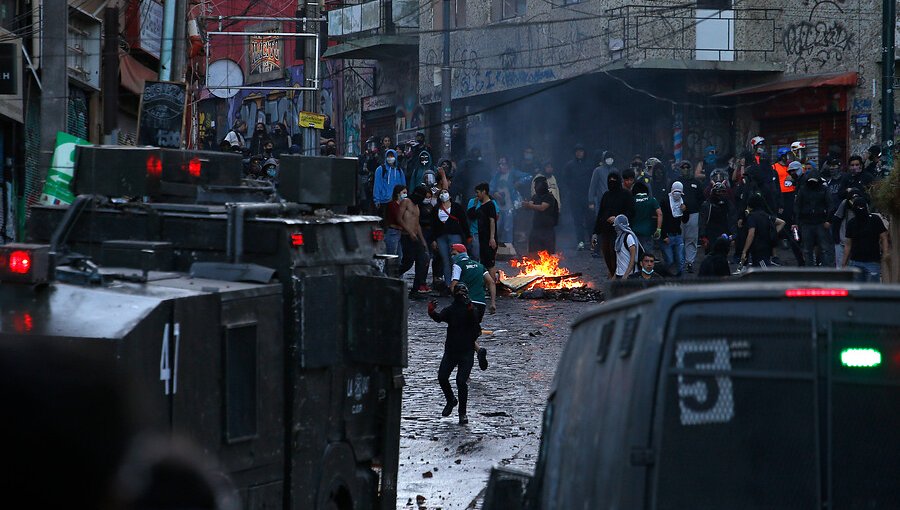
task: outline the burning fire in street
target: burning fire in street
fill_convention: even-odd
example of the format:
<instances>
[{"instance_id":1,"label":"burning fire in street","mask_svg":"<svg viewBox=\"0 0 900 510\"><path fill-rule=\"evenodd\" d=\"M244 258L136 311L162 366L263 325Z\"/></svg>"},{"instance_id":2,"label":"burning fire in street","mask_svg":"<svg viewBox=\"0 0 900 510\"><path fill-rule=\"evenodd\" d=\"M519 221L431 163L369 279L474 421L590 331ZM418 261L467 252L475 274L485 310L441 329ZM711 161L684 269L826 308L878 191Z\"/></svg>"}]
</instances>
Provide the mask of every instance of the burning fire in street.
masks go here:
<instances>
[{"instance_id":1,"label":"burning fire in street","mask_svg":"<svg viewBox=\"0 0 900 510\"><path fill-rule=\"evenodd\" d=\"M509 277L501 272L501 282L514 291L529 290L535 288L541 288L549 290L570 289L582 288L586 286L585 282L580 278L581 273L571 273L560 265L561 259L559 255L551 254L546 251L539 251L537 260L524 256L520 259L512 259L509 264L520 271L517 275Z\"/></svg>"}]
</instances>

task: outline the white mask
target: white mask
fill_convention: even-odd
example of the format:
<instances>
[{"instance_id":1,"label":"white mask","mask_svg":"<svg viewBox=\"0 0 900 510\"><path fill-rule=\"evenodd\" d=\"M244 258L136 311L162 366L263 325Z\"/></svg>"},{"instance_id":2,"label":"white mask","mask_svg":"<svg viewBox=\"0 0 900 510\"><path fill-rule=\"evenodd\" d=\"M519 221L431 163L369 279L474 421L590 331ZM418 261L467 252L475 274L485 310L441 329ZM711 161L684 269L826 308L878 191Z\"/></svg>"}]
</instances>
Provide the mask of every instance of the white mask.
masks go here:
<instances>
[{"instance_id":1,"label":"white mask","mask_svg":"<svg viewBox=\"0 0 900 510\"><path fill-rule=\"evenodd\" d=\"M389 165L393 165L396 161L396 158L394 157L390 157L386 158L386 160Z\"/></svg>"},{"instance_id":2,"label":"white mask","mask_svg":"<svg viewBox=\"0 0 900 510\"><path fill-rule=\"evenodd\" d=\"M401 193L399 196L400 199L403 200L407 198L408 194L404 192L405 193Z\"/></svg>"},{"instance_id":3,"label":"white mask","mask_svg":"<svg viewBox=\"0 0 900 510\"><path fill-rule=\"evenodd\" d=\"M443 202L448 202L450 199L450 197L448 193L445 192L440 194L440 200Z\"/></svg>"},{"instance_id":4,"label":"white mask","mask_svg":"<svg viewBox=\"0 0 900 510\"><path fill-rule=\"evenodd\" d=\"M606 165L611 166L613 165L614 161L614 159L612 158L606 158L605 161Z\"/></svg>"}]
</instances>

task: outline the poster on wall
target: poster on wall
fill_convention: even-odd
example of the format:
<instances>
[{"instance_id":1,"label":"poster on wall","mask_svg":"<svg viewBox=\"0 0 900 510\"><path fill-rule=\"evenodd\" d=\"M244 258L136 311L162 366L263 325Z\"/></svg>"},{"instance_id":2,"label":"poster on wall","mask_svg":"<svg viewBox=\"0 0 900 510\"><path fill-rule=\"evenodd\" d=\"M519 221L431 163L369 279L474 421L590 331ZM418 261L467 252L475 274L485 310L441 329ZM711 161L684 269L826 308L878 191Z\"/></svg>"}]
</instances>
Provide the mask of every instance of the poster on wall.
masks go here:
<instances>
[{"instance_id":1,"label":"poster on wall","mask_svg":"<svg viewBox=\"0 0 900 510\"><path fill-rule=\"evenodd\" d=\"M166 148L181 148L186 99L186 83L172 82L158 82L146 81L142 95L138 118L138 136L137 145L148 145Z\"/></svg>"},{"instance_id":2,"label":"poster on wall","mask_svg":"<svg viewBox=\"0 0 900 510\"><path fill-rule=\"evenodd\" d=\"M44 205L50 205L71 204L75 198L71 190L71 183L74 173L75 153L77 145L92 145L88 141L64 132L58 132L54 151L44 186L39 202Z\"/></svg>"},{"instance_id":3,"label":"poster on wall","mask_svg":"<svg viewBox=\"0 0 900 510\"><path fill-rule=\"evenodd\" d=\"M257 83L282 78L284 70L283 38L275 35L251 35L246 37L247 45L246 52L247 56L246 83ZM245 32L258 33L269 32L278 32L282 29L279 22L267 22L248 27Z\"/></svg>"}]
</instances>

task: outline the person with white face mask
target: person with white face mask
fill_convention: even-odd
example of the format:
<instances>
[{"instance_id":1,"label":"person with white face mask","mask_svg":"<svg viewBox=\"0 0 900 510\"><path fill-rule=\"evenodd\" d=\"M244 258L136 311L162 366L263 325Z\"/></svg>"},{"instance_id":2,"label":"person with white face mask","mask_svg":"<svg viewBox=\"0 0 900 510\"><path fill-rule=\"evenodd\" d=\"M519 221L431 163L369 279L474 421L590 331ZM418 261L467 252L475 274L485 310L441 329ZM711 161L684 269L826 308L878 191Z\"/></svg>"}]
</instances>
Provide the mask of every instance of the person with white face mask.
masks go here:
<instances>
[{"instance_id":1,"label":"person with white face mask","mask_svg":"<svg viewBox=\"0 0 900 510\"><path fill-rule=\"evenodd\" d=\"M393 192L396 186L407 186L404 172L397 166L397 155L395 150L391 149L386 151L384 163L377 168L375 172L375 180L373 184L373 199L380 214L383 214L383 210L386 204L391 201Z\"/></svg>"},{"instance_id":2,"label":"person with white face mask","mask_svg":"<svg viewBox=\"0 0 900 510\"><path fill-rule=\"evenodd\" d=\"M441 290L444 294L449 295L449 285L452 274L452 265L450 257L450 249L453 244L471 243L470 231L465 209L460 204L451 201L449 191L443 188L438 195L439 203L433 210L431 224L434 237L432 248L440 258L442 263L444 285Z\"/></svg>"}]
</instances>

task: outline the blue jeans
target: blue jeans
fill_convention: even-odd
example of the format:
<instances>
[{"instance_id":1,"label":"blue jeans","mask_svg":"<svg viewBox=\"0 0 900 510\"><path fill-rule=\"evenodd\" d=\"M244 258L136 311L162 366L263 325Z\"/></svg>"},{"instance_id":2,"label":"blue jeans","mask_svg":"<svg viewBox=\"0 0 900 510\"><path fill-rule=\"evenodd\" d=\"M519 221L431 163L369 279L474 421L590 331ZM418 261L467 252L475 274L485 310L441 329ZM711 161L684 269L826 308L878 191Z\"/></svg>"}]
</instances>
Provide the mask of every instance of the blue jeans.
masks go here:
<instances>
[{"instance_id":1,"label":"blue jeans","mask_svg":"<svg viewBox=\"0 0 900 510\"><path fill-rule=\"evenodd\" d=\"M510 211L502 211L498 212L498 223L497 225L498 229L496 233L497 239L498 242L507 243L513 243L513 236L514 218L515 210Z\"/></svg>"},{"instance_id":2,"label":"blue jeans","mask_svg":"<svg viewBox=\"0 0 900 510\"><path fill-rule=\"evenodd\" d=\"M401 231L394 228L387 228L386 230L384 239L386 248L386 253L392 255L397 255L402 257L400 242L401 236Z\"/></svg>"},{"instance_id":3,"label":"blue jeans","mask_svg":"<svg viewBox=\"0 0 900 510\"><path fill-rule=\"evenodd\" d=\"M661 245L665 262L669 269L674 272L676 276L680 276L684 269L685 260L684 257L684 239L682 235L668 235L668 243L663 242Z\"/></svg>"},{"instance_id":4,"label":"blue jeans","mask_svg":"<svg viewBox=\"0 0 900 510\"><path fill-rule=\"evenodd\" d=\"M451 281L452 273L452 262L450 258L450 247L452 244L463 243L462 235L454 234L448 234L437 237L436 241L438 246L438 253L443 263L444 281L449 287Z\"/></svg>"},{"instance_id":5,"label":"blue jeans","mask_svg":"<svg viewBox=\"0 0 900 510\"><path fill-rule=\"evenodd\" d=\"M879 283L881 280L881 266L880 262L863 262L851 260L849 262L849 266L859 268L862 272L863 281Z\"/></svg>"}]
</instances>

